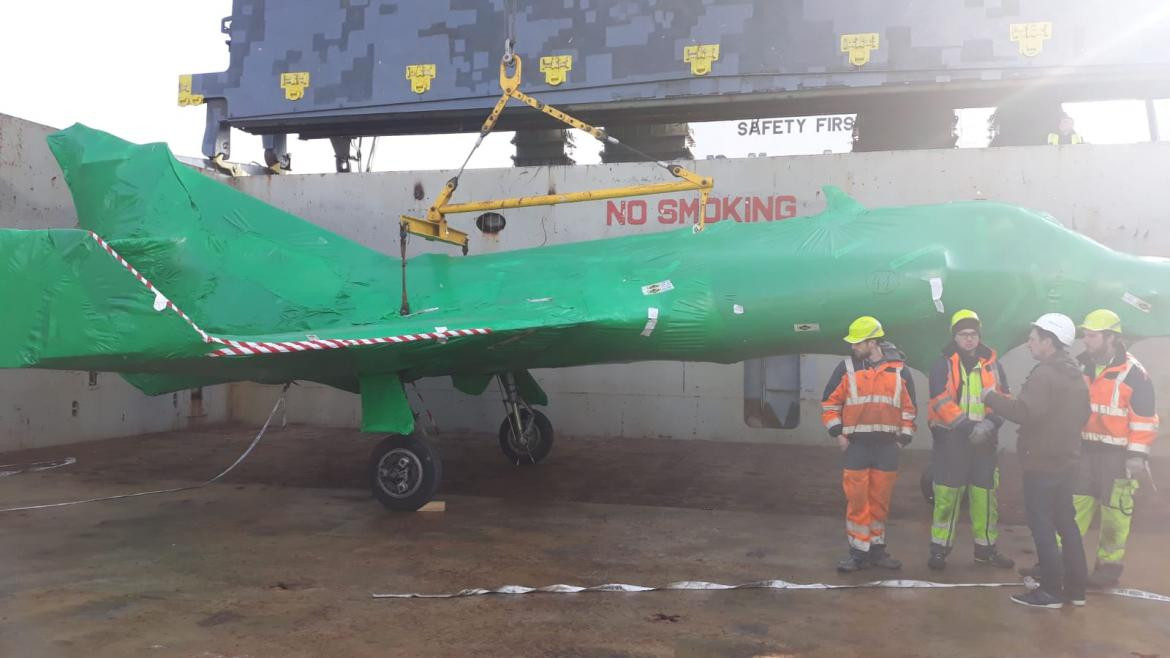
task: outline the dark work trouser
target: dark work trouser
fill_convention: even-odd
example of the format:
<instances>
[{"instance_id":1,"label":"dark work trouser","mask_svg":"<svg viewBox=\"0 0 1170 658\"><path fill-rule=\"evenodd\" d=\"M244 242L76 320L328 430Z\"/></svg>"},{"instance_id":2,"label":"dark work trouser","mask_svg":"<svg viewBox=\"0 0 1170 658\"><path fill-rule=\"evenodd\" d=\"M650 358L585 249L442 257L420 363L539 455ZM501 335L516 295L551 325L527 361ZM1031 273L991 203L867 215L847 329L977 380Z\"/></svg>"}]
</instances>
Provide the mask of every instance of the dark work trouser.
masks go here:
<instances>
[{"instance_id":1,"label":"dark work trouser","mask_svg":"<svg viewBox=\"0 0 1170 658\"><path fill-rule=\"evenodd\" d=\"M1076 468L1066 470L1053 472L1037 471L1025 471L1023 475L1023 492L1029 528L1033 536L1041 572L1040 587L1053 596L1083 600L1086 588L1087 568L1081 535L1076 522L1073 500Z\"/></svg>"}]
</instances>

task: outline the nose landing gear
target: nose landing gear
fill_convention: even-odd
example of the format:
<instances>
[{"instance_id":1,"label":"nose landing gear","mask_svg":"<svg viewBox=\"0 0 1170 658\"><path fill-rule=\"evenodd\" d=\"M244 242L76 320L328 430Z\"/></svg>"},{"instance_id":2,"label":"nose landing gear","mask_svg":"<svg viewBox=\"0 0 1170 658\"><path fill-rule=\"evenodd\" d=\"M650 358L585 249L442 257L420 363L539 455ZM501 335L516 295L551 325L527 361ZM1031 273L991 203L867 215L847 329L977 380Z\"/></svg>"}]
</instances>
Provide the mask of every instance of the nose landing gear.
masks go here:
<instances>
[{"instance_id":1,"label":"nose landing gear","mask_svg":"<svg viewBox=\"0 0 1170 658\"><path fill-rule=\"evenodd\" d=\"M510 373L499 375L506 415L499 429L499 445L505 456L515 465L535 465L545 458L551 450L554 438L553 429L550 421L544 414L531 408L520 394L514 376Z\"/></svg>"}]
</instances>

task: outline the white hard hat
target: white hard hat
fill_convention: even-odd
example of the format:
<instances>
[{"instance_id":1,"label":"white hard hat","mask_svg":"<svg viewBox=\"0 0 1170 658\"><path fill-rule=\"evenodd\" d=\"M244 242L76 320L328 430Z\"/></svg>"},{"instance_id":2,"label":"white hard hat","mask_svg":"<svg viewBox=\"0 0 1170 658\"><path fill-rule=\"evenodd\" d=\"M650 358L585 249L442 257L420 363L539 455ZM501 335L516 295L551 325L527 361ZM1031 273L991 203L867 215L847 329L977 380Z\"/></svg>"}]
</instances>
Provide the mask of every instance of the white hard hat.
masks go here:
<instances>
[{"instance_id":1,"label":"white hard hat","mask_svg":"<svg viewBox=\"0 0 1170 658\"><path fill-rule=\"evenodd\" d=\"M1075 324L1068 316L1058 313L1048 313L1041 316L1031 324L1034 326L1052 333L1066 347L1071 347L1075 339L1076 331Z\"/></svg>"}]
</instances>

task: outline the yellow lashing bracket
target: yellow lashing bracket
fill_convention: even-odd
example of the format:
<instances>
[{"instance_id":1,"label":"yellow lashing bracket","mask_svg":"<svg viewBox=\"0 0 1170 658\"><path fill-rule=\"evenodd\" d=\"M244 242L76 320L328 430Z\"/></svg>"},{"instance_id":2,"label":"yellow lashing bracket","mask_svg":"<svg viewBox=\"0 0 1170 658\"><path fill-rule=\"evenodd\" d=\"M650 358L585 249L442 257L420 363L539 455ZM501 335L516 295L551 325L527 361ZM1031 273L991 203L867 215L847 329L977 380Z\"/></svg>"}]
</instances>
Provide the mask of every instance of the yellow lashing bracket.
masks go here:
<instances>
[{"instance_id":1,"label":"yellow lashing bracket","mask_svg":"<svg viewBox=\"0 0 1170 658\"><path fill-rule=\"evenodd\" d=\"M192 94L192 75L187 74L179 76L179 83L178 102L179 106L196 106L204 103L204 96L199 94Z\"/></svg>"},{"instance_id":2,"label":"yellow lashing bracket","mask_svg":"<svg viewBox=\"0 0 1170 658\"><path fill-rule=\"evenodd\" d=\"M540 71L545 74L546 83L551 86L558 86L562 84L566 81L568 72L572 69L572 65L573 59L572 55L561 55L557 56L549 56L541 57L540 62Z\"/></svg>"},{"instance_id":3,"label":"yellow lashing bracket","mask_svg":"<svg viewBox=\"0 0 1170 658\"><path fill-rule=\"evenodd\" d=\"M871 51L876 50L880 47L880 33L856 33L840 35L840 51L848 54L850 64L857 67L862 67L870 61Z\"/></svg>"},{"instance_id":4,"label":"yellow lashing bracket","mask_svg":"<svg viewBox=\"0 0 1170 658\"><path fill-rule=\"evenodd\" d=\"M427 239L440 241L463 247L466 253L468 234L450 228L445 215L550 205L698 190L700 194L700 206L699 221L694 230L699 233L705 227L707 199L714 184L713 179L699 175L677 164L656 162L680 180L584 191L451 204L450 200L458 185L458 176L449 180L423 218L401 215L400 226L407 232ZM519 90L522 73L522 62L518 56L510 55L505 57L500 66L500 83L502 94L482 126L478 145L493 129L509 100L515 99L571 127L586 132L604 143L622 145L619 141L600 128L592 126L530 96Z\"/></svg>"},{"instance_id":5,"label":"yellow lashing bracket","mask_svg":"<svg viewBox=\"0 0 1170 658\"><path fill-rule=\"evenodd\" d=\"M437 71L435 64L417 64L415 65L408 65L405 69L405 77L410 83L412 92L416 94L422 94L430 90L432 80L436 77Z\"/></svg>"},{"instance_id":6,"label":"yellow lashing bracket","mask_svg":"<svg viewBox=\"0 0 1170 658\"><path fill-rule=\"evenodd\" d=\"M1011 24L1009 28L1010 41L1018 43L1019 53L1027 57L1034 57L1042 52L1045 41L1051 38L1053 33L1053 26L1051 22L1033 22L1031 23L1019 23Z\"/></svg>"},{"instance_id":7,"label":"yellow lashing bracket","mask_svg":"<svg viewBox=\"0 0 1170 658\"><path fill-rule=\"evenodd\" d=\"M684 62L690 63L692 75L701 76L709 74L712 70L713 62L719 60L720 56L720 44L705 44L703 45L693 45L684 47L683 56Z\"/></svg>"},{"instance_id":8,"label":"yellow lashing bracket","mask_svg":"<svg viewBox=\"0 0 1170 658\"><path fill-rule=\"evenodd\" d=\"M310 86L310 72L292 72L282 73L280 77L280 86L284 91L286 100L295 101L299 101L304 97L305 91Z\"/></svg>"},{"instance_id":9,"label":"yellow lashing bracket","mask_svg":"<svg viewBox=\"0 0 1170 658\"><path fill-rule=\"evenodd\" d=\"M240 165L227 161L223 154L217 154L211 161L216 169L233 177L242 177L247 174Z\"/></svg>"}]
</instances>

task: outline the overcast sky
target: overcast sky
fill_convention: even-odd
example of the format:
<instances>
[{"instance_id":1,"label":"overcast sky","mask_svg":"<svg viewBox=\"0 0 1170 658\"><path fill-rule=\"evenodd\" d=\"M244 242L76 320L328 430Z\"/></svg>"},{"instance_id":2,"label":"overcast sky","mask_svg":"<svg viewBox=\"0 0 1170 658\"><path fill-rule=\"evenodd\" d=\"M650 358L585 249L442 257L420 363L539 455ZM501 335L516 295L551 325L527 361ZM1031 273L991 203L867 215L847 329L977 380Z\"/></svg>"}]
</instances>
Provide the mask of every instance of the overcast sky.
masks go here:
<instances>
[{"instance_id":1,"label":"overcast sky","mask_svg":"<svg viewBox=\"0 0 1170 658\"><path fill-rule=\"evenodd\" d=\"M45 0L41 2L6 0L0 15L0 112L58 128L81 122L136 142L166 141L178 155L199 155L206 108L176 106L178 75L227 70L228 51L219 28L221 18L231 13L231 0ZM812 120L800 131L765 137L738 134L737 121L693 125L698 159L717 154L740 158L754 152L775 155L848 151L848 130L814 130ZM379 141L374 169L422 169L458 167L474 140L473 134L384 138ZM1076 118L1078 131L1091 143L1142 142L1150 137L1143 102L1122 101L1104 104L1074 104L1066 108ZM333 171L332 151L327 140L301 141L289 140L296 172ZM491 134L472 163L473 167L510 166L510 133ZM980 146L986 143L986 109L960 113L960 146ZM233 161L262 161L259 137L237 132L233 136ZM598 162L598 146L589 136L577 134L577 162ZM1159 101L1163 139L1170 130L1170 102Z\"/></svg>"}]
</instances>

